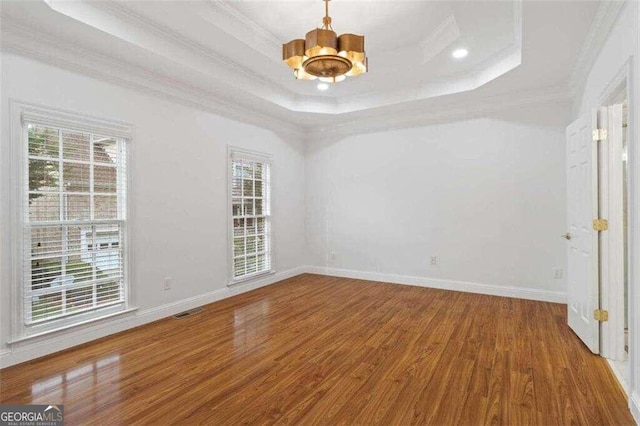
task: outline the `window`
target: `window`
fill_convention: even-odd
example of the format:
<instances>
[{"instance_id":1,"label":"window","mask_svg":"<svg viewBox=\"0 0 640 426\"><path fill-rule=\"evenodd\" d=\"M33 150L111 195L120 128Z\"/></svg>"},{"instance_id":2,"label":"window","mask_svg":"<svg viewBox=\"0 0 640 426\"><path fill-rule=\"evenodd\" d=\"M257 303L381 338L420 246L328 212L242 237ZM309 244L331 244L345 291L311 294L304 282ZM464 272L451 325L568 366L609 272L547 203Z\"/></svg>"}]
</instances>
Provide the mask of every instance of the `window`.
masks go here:
<instances>
[{"instance_id":1,"label":"window","mask_svg":"<svg viewBox=\"0 0 640 426\"><path fill-rule=\"evenodd\" d=\"M231 227L232 281L242 280L272 270L271 243L270 168L270 162L269 158L260 154L237 150L231 150L230 162L231 204L232 222Z\"/></svg>"},{"instance_id":2,"label":"window","mask_svg":"<svg viewBox=\"0 0 640 426\"><path fill-rule=\"evenodd\" d=\"M22 273L21 310L24 325L22 333L27 335L81 322L124 310L126 303L125 245L126 239L126 138L108 132L96 133L81 127L55 125L55 121L34 113L34 119L23 113L25 166L23 193L24 205L22 252Z\"/></svg>"}]
</instances>

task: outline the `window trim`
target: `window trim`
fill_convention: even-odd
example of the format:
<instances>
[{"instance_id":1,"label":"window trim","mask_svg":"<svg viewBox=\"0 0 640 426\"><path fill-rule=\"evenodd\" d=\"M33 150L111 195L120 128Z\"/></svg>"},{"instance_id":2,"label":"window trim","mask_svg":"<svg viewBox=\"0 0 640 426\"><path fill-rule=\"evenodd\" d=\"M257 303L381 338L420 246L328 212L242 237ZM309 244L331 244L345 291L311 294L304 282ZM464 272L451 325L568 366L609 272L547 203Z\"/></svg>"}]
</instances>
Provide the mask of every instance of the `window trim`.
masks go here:
<instances>
[{"instance_id":1,"label":"window trim","mask_svg":"<svg viewBox=\"0 0 640 426\"><path fill-rule=\"evenodd\" d=\"M273 158L271 154L246 149L235 146L229 145L227 147L227 214L226 216L228 233L227 234L227 250L228 254L227 273L227 286L233 286L262 278L276 273L276 259L274 245L273 217L274 213L273 179L274 175L273 166ZM233 178L232 173L232 167L234 156L250 160L263 162L269 164L270 168L269 193L270 211L269 218L270 230L269 235L270 253L270 269L265 271L261 271L235 278L233 266L234 265L233 242L234 235L233 222L232 183Z\"/></svg>"},{"instance_id":2,"label":"window trim","mask_svg":"<svg viewBox=\"0 0 640 426\"><path fill-rule=\"evenodd\" d=\"M9 236L11 244L9 265L11 272L10 296L11 300L11 329L8 344L10 344L62 330L85 325L136 310L131 289L132 239L130 234L132 212L131 193L131 168L133 126L123 122L100 118L58 108L33 104L13 99L9 99L10 139L9 156L10 160L9 173L10 192L8 197L10 212ZM28 176L28 146L25 142L28 135L26 121L79 131L104 134L124 139L127 152L125 188L125 214L122 223L126 247L123 259L124 289L125 302L117 307L108 306L69 317L63 317L44 324L25 325L24 307L22 299L24 290L23 255L24 242L22 237L27 196L23 185Z\"/></svg>"}]
</instances>

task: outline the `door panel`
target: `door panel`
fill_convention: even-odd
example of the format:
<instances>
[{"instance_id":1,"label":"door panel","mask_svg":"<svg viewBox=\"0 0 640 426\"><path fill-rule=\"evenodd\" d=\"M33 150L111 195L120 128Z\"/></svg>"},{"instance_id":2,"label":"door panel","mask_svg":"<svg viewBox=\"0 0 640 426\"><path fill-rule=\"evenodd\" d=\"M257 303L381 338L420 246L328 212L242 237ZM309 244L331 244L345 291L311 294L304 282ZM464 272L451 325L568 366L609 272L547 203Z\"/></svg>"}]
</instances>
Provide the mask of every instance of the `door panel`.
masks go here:
<instances>
[{"instance_id":1,"label":"door panel","mask_svg":"<svg viewBox=\"0 0 640 426\"><path fill-rule=\"evenodd\" d=\"M568 248L568 324L578 336L592 352L599 353L599 324L594 318L594 310L599 307L598 270L598 236L592 225L593 218L598 217L597 192L598 175L597 144L593 141L592 130L597 127L597 110L590 115L586 115L577 120L567 128L567 178L568 192L567 203L569 240L567 240Z\"/></svg>"}]
</instances>

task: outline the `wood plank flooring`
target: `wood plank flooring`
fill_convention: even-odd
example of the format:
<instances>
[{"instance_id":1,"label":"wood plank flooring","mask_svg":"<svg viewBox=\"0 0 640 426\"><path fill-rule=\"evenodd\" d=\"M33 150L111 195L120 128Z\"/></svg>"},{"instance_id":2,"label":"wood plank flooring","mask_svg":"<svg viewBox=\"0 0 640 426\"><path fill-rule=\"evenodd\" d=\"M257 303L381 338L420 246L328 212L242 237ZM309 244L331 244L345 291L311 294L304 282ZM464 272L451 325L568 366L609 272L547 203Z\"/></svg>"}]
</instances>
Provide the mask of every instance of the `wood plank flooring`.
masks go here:
<instances>
[{"instance_id":1,"label":"wood plank flooring","mask_svg":"<svg viewBox=\"0 0 640 426\"><path fill-rule=\"evenodd\" d=\"M320 424L549 425L564 424L621 425L634 424L624 396L603 358L592 355L567 327L565 305L304 274L267 287L206 306L204 312L184 319L170 318L93 342L67 351L0 371L0 403L64 404L67 424L204 424L225 425L248 424Z\"/></svg>"}]
</instances>

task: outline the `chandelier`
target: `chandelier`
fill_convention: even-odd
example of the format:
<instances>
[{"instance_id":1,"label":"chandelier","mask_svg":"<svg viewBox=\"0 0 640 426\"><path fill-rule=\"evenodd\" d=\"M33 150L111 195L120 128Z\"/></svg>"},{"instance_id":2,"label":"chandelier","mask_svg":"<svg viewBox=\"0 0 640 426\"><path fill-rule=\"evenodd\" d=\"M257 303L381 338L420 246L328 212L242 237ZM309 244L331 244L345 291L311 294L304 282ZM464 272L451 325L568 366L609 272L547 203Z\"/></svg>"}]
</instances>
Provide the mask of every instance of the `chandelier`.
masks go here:
<instances>
[{"instance_id":1,"label":"chandelier","mask_svg":"<svg viewBox=\"0 0 640 426\"><path fill-rule=\"evenodd\" d=\"M356 76L368 71L368 61L364 49L364 36L349 34L337 35L332 26L332 19L329 15L329 0L325 0L325 15L322 28L317 28L308 32L305 39L295 39L283 45L283 61L294 70L295 79L306 80L313 80L317 78L324 82L333 83L342 81L348 76Z\"/></svg>"}]
</instances>

